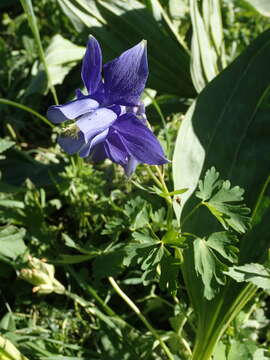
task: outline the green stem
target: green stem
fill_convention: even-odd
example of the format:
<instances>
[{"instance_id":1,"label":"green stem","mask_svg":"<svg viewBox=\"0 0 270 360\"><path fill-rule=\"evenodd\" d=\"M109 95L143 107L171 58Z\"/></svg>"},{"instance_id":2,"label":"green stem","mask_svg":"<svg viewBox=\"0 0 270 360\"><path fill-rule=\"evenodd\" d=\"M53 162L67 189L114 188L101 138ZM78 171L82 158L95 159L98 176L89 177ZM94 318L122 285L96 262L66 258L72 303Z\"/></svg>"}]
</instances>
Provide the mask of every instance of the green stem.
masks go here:
<instances>
[{"instance_id":1,"label":"green stem","mask_svg":"<svg viewBox=\"0 0 270 360\"><path fill-rule=\"evenodd\" d=\"M160 183L162 184L162 189L164 193L168 194L168 197L167 195L166 200L169 206L171 207L172 205L172 200L170 194L169 196L169 191L165 182L164 177L164 176L161 171L159 166L155 165L155 167L157 171Z\"/></svg>"},{"instance_id":2,"label":"green stem","mask_svg":"<svg viewBox=\"0 0 270 360\"><path fill-rule=\"evenodd\" d=\"M53 96L54 100L56 104L59 104L55 88L52 83L50 75L45 56L41 42L40 36L39 32L36 18L33 10L32 1L30 0L20 0L25 13L26 13L28 20L28 22L34 36L38 50L39 56L42 63L43 63L44 69L46 73L48 82L48 86Z\"/></svg>"},{"instance_id":3,"label":"green stem","mask_svg":"<svg viewBox=\"0 0 270 360\"><path fill-rule=\"evenodd\" d=\"M68 266L65 266L68 271L77 282L83 290L84 290L91 294L93 297L101 306L108 316L116 316L116 314L100 297L97 293L94 288L93 288L88 284L84 281L84 280L79 274L74 271L72 267L67 265Z\"/></svg>"},{"instance_id":4,"label":"green stem","mask_svg":"<svg viewBox=\"0 0 270 360\"><path fill-rule=\"evenodd\" d=\"M54 128L54 125L46 118L34 110L26 106L16 102L9 100L1 98L0 99L0 103L16 107L28 112L42 120L42 121L48 125L52 128Z\"/></svg>"},{"instance_id":5,"label":"green stem","mask_svg":"<svg viewBox=\"0 0 270 360\"><path fill-rule=\"evenodd\" d=\"M163 189L163 187L161 183L154 173L153 172L150 167L151 166L146 166L146 168L145 166L146 170L152 179L160 189Z\"/></svg>"},{"instance_id":6,"label":"green stem","mask_svg":"<svg viewBox=\"0 0 270 360\"><path fill-rule=\"evenodd\" d=\"M146 327L158 341L159 342L162 349L163 349L169 360L174 360L174 356L171 353L169 349L157 332L152 326L141 312L140 310L133 302L122 290L115 281L112 277L108 277L109 281L116 292L136 314L144 324Z\"/></svg>"}]
</instances>

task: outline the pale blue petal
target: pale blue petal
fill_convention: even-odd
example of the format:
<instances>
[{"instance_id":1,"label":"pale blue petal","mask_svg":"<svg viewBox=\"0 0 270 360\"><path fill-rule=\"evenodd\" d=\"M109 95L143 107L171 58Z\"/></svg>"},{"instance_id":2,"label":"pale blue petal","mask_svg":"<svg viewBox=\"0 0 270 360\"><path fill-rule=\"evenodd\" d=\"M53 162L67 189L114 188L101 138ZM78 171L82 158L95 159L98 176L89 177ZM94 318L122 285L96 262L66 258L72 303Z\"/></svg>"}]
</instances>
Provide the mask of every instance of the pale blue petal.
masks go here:
<instances>
[{"instance_id":1,"label":"pale blue petal","mask_svg":"<svg viewBox=\"0 0 270 360\"><path fill-rule=\"evenodd\" d=\"M82 132L84 135L85 141L87 144L89 140L91 140L97 135L107 129L113 124L117 117L117 114L113 111L109 109L105 108L101 108L93 112L83 115L80 119L75 122L78 127Z\"/></svg>"},{"instance_id":2,"label":"pale blue petal","mask_svg":"<svg viewBox=\"0 0 270 360\"><path fill-rule=\"evenodd\" d=\"M100 106L99 105L98 101L88 97L84 96L85 97L79 97L81 98L69 102L63 105L58 105L52 106L48 109L47 114L48 119L54 123L60 123L67 120L73 120L86 113L94 110L98 108Z\"/></svg>"}]
</instances>

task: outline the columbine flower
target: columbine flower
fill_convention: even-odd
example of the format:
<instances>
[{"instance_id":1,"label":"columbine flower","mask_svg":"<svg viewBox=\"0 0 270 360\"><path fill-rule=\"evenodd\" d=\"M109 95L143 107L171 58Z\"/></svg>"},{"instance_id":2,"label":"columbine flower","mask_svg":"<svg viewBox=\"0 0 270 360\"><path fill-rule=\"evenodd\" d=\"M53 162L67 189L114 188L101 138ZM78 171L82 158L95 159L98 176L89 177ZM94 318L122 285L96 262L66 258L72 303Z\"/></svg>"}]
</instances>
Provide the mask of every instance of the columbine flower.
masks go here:
<instances>
[{"instance_id":1,"label":"columbine flower","mask_svg":"<svg viewBox=\"0 0 270 360\"><path fill-rule=\"evenodd\" d=\"M87 45L87 49L83 61L81 74L83 82L89 94L85 96L80 90L76 91L77 99L62 105L53 106L48 109L47 116L53 123L59 123L69 120L74 120L71 125L67 126L58 140L61 147L69 154L78 153L83 158L87 157L94 161L100 161L108 158L124 167L125 171L128 176L133 173L137 164L142 163L153 165L160 165L167 162L160 144L152 132L146 125L144 106L140 101L140 96L144 89L148 74L146 43L143 41L103 66L103 80L101 75L102 67L102 56L99 43L94 37L90 37Z\"/></svg>"}]
</instances>

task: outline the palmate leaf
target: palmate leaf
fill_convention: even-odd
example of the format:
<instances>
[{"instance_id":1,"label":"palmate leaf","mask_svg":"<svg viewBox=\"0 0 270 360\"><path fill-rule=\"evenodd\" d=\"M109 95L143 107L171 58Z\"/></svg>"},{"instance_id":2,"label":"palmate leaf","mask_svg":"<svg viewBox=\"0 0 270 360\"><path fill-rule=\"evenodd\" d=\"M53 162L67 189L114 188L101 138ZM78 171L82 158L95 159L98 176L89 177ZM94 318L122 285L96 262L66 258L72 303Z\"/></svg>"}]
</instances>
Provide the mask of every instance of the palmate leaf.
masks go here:
<instances>
[{"instance_id":1,"label":"palmate leaf","mask_svg":"<svg viewBox=\"0 0 270 360\"><path fill-rule=\"evenodd\" d=\"M179 285L179 281L178 277L180 270L181 266L181 262L180 259L166 253L164 253L160 263L160 279L159 283L161 290L166 291L172 294L176 294L176 290L178 289Z\"/></svg>"},{"instance_id":2,"label":"palmate leaf","mask_svg":"<svg viewBox=\"0 0 270 360\"><path fill-rule=\"evenodd\" d=\"M15 260L19 255L23 255L27 248L23 240L23 239L25 235L25 229L21 228L22 229L19 229L14 226L10 225L11 226L7 226L0 228L0 257L4 259L11 260Z\"/></svg>"},{"instance_id":3,"label":"palmate leaf","mask_svg":"<svg viewBox=\"0 0 270 360\"><path fill-rule=\"evenodd\" d=\"M249 282L259 287L269 291L270 289L270 273L269 269L264 266L264 265L256 263L249 263L251 264L247 264L240 266L236 266L230 267L226 273L227 275L231 277L238 282Z\"/></svg>"},{"instance_id":4,"label":"palmate leaf","mask_svg":"<svg viewBox=\"0 0 270 360\"><path fill-rule=\"evenodd\" d=\"M270 4L268 0L242 0L242 4L247 6L256 11L262 15L268 17L270 17Z\"/></svg>"},{"instance_id":5,"label":"palmate leaf","mask_svg":"<svg viewBox=\"0 0 270 360\"><path fill-rule=\"evenodd\" d=\"M227 232L219 232L217 233L213 233L207 240L199 238L193 242L194 252L194 263L196 272L200 275L204 284L204 296L208 299L212 299L219 289L219 285L223 285L225 281L224 271L227 270L227 263L237 261L237 254L238 250L235 245L237 241L236 237ZM225 264L224 259L228 261Z\"/></svg>"},{"instance_id":6,"label":"palmate leaf","mask_svg":"<svg viewBox=\"0 0 270 360\"><path fill-rule=\"evenodd\" d=\"M7 139L1 138L0 139L0 153L1 153L5 151L11 147L15 144L15 142Z\"/></svg>"},{"instance_id":7,"label":"palmate leaf","mask_svg":"<svg viewBox=\"0 0 270 360\"><path fill-rule=\"evenodd\" d=\"M236 204L243 200L244 189L243 189L238 186L232 187L229 181L218 180L219 174L214 167L207 171L204 180L199 180L199 191L196 192L196 196L202 200L207 207L223 226L227 231L230 227L240 233L244 233L248 228L250 220L249 216L250 210L243 204Z\"/></svg>"},{"instance_id":8,"label":"palmate leaf","mask_svg":"<svg viewBox=\"0 0 270 360\"><path fill-rule=\"evenodd\" d=\"M142 280L145 285L152 281L159 281L160 289L174 294L178 287L178 276L181 264L180 259L170 253L165 247L163 241L159 242L155 239L151 239L151 238L137 232L136 239L141 241L141 243L131 243L125 246L124 250L126 254L124 261L125 266L135 265L139 264L142 271Z\"/></svg>"},{"instance_id":9,"label":"palmate leaf","mask_svg":"<svg viewBox=\"0 0 270 360\"><path fill-rule=\"evenodd\" d=\"M164 248L159 244L155 241L156 242L150 241L145 242L147 243L141 244L135 243L127 245L125 248L126 255L124 263L127 266L135 264L139 264L143 272L142 277L143 283L146 284L150 281L156 280L158 279L157 266L160 262L164 254Z\"/></svg>"}]
</instances>

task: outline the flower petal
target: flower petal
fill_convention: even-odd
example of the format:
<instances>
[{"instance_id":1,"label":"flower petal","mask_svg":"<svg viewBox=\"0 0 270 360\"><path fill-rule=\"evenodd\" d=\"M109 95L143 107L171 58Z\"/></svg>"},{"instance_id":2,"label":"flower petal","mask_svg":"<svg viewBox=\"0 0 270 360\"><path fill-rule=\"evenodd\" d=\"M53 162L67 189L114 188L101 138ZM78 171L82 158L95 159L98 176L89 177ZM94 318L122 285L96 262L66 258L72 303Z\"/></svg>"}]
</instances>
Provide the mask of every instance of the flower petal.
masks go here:
<instances>
[{"instance_id":1,"label":"flower petal","mask_svg":"<svg viewBox=\"0 0 270 360\"><path fill-rule=\"evenodd\" d=\"M144 40L135 46L121 54L121 56L104 65L104 82L106 99L110 104L114 104L130 106L137 105L139 101L139 98L144 89L148 74L147 54L146 45Z\"/></svg>"},{"instance_id":2,"label":"flower petal","mask_svg":"<svg viewBox=\"0 0 270 360\"><path fill-rule=\"evenodd\" d=\"M86 113L94 110L98 108L100 106L99 105L98 101L93 99L89 97L83 96L85 97L79 97L81 98L69 102L63 105L58 105L52 106L48 109L47 114L48 119L54 123L60 123L66 120L70 119L75 119L80 116Z\"/></svg>"},{"instance_id":3,"label":"flower petal","mask_svg":"<svg viewBox=\"0 0 270 360\"><path fill-rule=\"evenodd\" d=\"M80 157L84 158L89 156L89 155L95 146L99 145L98 144L103 142L108 134L109 130L108 128L97 135L90 141L82 147L79 153Z\"/></svg>"},{"instance_id":4,"label":"flower petal","mask_svg":"<svg viewBox=\"0 0 270 360\"><path fill-rule=\"evenodd\" d=\"M88 41L86 52L83 61L81 75L85 86L89 94L93 94L97 91L100 86L101 82L102 56L101 49L99 44L97 40L91 35Z\"/></svg>"},{"instance_id":5,"label":"flower petal","mask_svg":"<svg viewBox=\"0 0 270 360\"><path fill-rule=\"evenodd\" d=\"M152 165L160 165L168 162L165 156L162 148L159 142L150 129L147 128L141 121L137 119L135 115L131 113L127 113L119 117L112 127L114 129L118 132L124 145L127 149L128 153L140 162Z\"/></svg>"},{"instance_id":6,"label":"flower petal","mask_svg":"<svg viewBox=\"0 0 270 360\"><path fill-rule=\"evenodd\" d=\"M85 142L86 143L90 140L91 140L97 135L110 127L116 119L117 118L117 114L113 111L109 109L105 108L101 108L91 113L88 113L84 115L78 120L77 119L76 124L78 127L82 132L84 134Z\"/></svg>"},{"instance_id":7,"label":"flower petal","mask_svg":"<svg viewBox=\"0 0 270 360\"><path fill-rule=\"evenodd\" d=\"M104 143L98 143L92 150L90 156L90 160L95 161L93 162L98 162L102 161L106 158L108 157L106 152L105 149Z\"/></svg>"},{"instance_id":8,"label":"flower petal","mask_svg":"<svg viewBox=\"0 0 270 360\"><path fill-rule=\"evenodd\" d=\"M127 177L130 177L134 172L136 168L139 163L139 161L132 156L130 156L128 161L126 165L124 167L125 173Z\"/></svg>"},{"instance_id":9,"label":"flower petal","mask_svg":"<svg viewBox=\"0 0 270 360\"><path fill-rule=\"evenodd\" d=\"M77 88L75 91L75 92L77 99L85 97L85 96L81 90L82 89Z\"/></svg>"},{"instance_id":10,"label":"flower petal","mask_svg":"<svg viewBox=\"0 0 270 360\"><path fill-rule=\"evenodd\" d=\"M85 143L83 134L80 131L77 138L71 137L60 137L58 138L58 142L61 147L64 151L70 155L71 155L77 152L83 147Z\"/></svg>"},{"instance_id":11,"label":"flower petal","mask_svg":"<svg viewBox=\"0 0 270 360\"><path fill-rule=\"evenodd\" d=\"M129 155L117 131L110 131L109 135L104 143L105 150L107 154L107 157L114 162L119 164L123 166L127 164L129 156Z\"/></svg>"}]
</instances>

